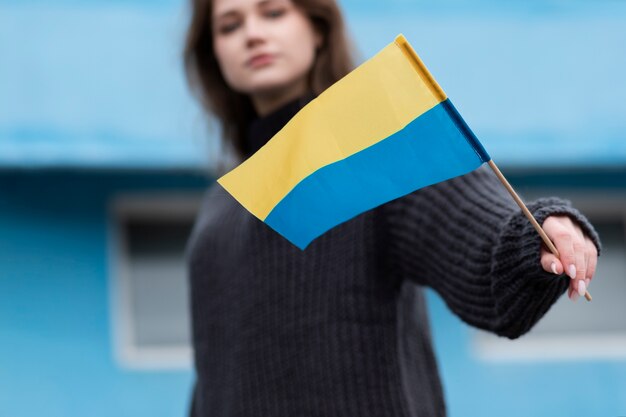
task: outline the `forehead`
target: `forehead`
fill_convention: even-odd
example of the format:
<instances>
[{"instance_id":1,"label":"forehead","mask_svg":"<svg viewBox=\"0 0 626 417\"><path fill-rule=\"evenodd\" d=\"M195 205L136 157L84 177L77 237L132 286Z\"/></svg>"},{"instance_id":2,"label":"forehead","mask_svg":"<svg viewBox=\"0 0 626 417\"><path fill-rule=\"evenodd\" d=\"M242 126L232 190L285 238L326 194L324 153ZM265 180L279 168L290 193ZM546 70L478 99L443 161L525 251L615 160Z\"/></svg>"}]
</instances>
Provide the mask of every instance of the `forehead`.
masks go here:
<instances>
[{"instance_id":1,"label":"forehead","mask_svg":"<svg viewBox=\"0 0 626 417\"><path fill-rule=\"evenodd\" d=\"M290 3L290 0L213 0L213 8L212 6L214 16L219 16L223 14L240 10L244 10L269 4L284 3Z\"/></svg>"}]
</instances>

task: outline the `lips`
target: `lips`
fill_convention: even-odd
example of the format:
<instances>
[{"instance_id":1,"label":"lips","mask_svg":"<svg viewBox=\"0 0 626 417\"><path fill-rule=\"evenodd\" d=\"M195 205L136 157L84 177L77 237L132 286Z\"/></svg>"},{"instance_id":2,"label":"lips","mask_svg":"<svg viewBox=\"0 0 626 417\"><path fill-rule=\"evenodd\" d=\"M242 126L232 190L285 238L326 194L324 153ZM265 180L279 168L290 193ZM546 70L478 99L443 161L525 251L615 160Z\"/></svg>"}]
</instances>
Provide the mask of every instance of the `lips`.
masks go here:
<instances>
[{"instance_id":1,"label":"lips","mask_svg":"<svg viewBox=\"0 0 626 417\"><path fill-rule=\"evenodd\" d=\"M248 67L255 68L261 67L267 65L269 65L274 59L274 55L272 54L262 53L264 54L259 54L254 56L247 61L246 64Z\"/></svg>"}]
</instances>

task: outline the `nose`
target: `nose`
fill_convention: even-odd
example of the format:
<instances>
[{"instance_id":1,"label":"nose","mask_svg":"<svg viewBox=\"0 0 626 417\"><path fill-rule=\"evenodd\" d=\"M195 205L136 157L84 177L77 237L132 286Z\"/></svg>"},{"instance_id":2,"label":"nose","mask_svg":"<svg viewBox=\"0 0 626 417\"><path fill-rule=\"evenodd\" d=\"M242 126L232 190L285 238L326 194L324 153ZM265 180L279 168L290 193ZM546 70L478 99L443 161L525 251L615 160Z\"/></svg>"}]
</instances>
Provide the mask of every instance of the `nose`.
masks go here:
<instances>
[{"instance_id":1,"label":"nose","mask_svg":"<svg viewBox=\"0 0 626 417\"><path fill-rule=\"evenodd\" d=\"M262 23L259 19L254 16L250 16L246 21L245 24L246 44L248 48L250 48L265 41L265 35Z\"/></svg>"}]
</instances>

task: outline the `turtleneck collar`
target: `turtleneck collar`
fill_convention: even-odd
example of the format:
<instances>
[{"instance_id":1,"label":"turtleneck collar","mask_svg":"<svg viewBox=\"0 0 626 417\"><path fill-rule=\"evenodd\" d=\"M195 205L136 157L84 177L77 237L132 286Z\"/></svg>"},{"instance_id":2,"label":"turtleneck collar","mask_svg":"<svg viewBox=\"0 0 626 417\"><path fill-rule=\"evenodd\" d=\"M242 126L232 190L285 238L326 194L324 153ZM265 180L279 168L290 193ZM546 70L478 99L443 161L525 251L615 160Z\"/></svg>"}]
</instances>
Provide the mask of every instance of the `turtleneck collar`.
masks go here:
<instances>
[{"instance_id":1,"label":"turtleneck collar","mask_svg":"<svg viewBox=\"0 0 626 417\"><path fill-rule=\"evenodd\" d=\"M266 115L254 119L248 127L247 136L247 153L246 157L250 156L263 146L302 108L316 96L313 92L308 92L298 98L286 103L277 109Z\"/></svg>"}]
</instances>

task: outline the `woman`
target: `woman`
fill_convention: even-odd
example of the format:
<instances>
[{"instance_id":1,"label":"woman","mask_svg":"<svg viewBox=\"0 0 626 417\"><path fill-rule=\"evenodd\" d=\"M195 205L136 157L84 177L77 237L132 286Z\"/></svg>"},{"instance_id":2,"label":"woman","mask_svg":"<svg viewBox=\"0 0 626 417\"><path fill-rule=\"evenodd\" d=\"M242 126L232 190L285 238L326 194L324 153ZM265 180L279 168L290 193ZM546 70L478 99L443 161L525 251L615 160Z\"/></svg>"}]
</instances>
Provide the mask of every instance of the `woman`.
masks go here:
<instances>
[{"instance_id":1,"label":"woman","mask_svg":"<svg viewBox=\"0 0 626 417\"><path fill-rule=\"evenodd\" d=\"M588 220L565 200L544 197L527 205L558 248L560 260L546 250L539 236L489 169L483 167L469 174L419 190L370 210L326 232L301 251L245 210L218 185L208 190L188 246L196 379L191 410L192 416L444 416L445 408L421 287L432 286L459 317L471 325L514 339L530 330L567 288L572 301L584 293L594 274L601 242ZM184 54L189 78L206 109L221 121L224 137L241 160L250 156L272 137L304 105L353 68L340 14L332 0L193 0L193 15Z\"/></svg>"}]
</instances>

